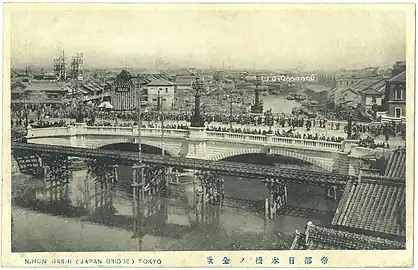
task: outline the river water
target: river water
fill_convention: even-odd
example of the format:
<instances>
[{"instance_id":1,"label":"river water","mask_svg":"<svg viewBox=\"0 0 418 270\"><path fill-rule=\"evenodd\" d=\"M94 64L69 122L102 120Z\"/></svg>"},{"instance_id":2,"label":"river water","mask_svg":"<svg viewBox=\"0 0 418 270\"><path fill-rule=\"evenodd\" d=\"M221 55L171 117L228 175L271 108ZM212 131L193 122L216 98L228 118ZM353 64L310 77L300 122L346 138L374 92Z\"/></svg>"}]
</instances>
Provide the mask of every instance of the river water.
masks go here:
<instances>
[{"instance_id":1,"label":"river water","mask_svg":"<svg viewBox=\"0 0 418 270\"><path fill-rule=\"evenodd\" d=\"M283 94L279 94L281 95L273 95L261 96L261 100L263 101L263 107L264 111L271 109L273 113L280 113L291 114L294 107L301 107L301 103L298 101L285 99L285 95Z\"/></svg>"},{"instance_id":2,"label":"river water","mask_svg":"<svg viewBox=\"0 0 418 270\"><path fill-rule=\"evenodd\" d=\"M130 187L132 171L130 167L120 167L118 171L119 179L114 188L102 188L87 178L85 169L74 171L70 183L50 188L39 179L17 173L12 173L12 252L25 252L105 251L168 250L288 250L294 238L295 229L303 230L308 221L324 225L329 222L336 207L336 202L325 199L325 191L323 187L293 184L288 186L288 205L283 213L270 220L264 218L264 199L267 194L267 190L260 180L236 177L225 177L225 200L223 206L208 206L204 211L198 206L194 205L193 184L190 177L180 177L179 183L170 183L170 189L176 191L173 195L165 197L155 196L138 206L141 214L133 214L132 188ZM283 159L278 166L296 166L307 168L305 164L297 164Z\"/></svg>"}]
</instances>

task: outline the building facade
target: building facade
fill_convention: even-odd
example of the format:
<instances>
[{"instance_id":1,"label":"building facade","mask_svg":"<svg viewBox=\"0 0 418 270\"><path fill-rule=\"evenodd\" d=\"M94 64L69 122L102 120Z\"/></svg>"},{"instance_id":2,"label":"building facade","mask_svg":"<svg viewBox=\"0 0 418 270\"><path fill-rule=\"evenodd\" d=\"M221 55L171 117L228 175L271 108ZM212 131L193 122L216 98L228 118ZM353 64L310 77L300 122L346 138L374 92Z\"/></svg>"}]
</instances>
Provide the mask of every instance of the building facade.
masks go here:
<instances>
[{"instance_id":1,"label":"building facade","mask_svg":"<svg viewBox=\"0 0 418 270\"><path fill-rule=\"evenodd\" d=\"M48 81L30 80L25 82L17 81L12 83L11 88L11 101L12 107L17 108L23 104L32 105L57 105L65 103L65 96L70 92L70 88L66 84L54 81Z\"/></svg>"},{"instance_id":2,"label":"building facade","mask_svg":"<svg viewBox=\"0 0 418 270\"><path fill-rule=\"evenodd\" d=\"M368 90L363 91L364 101L365 106L368 107L373 107L374 105L381 106L382 104L382 100L381 93L378 92L372 89L366 89Z\"/></svg>"},{"instance_id":3,"label":"building facade","mask_svg":"<svg viewBox=\"0 0 418 270\"><path fill-rule=\"evenodd\" d=\"M111 99L111 103L114 107L114 110L121 111L132 111L137 109L137 92L136 81L134 77L130 73L125 70L123 70L115 79L111 85L111 89L110 93Z\"/></svg>"},{"instance_id":4,"label":"building facade","mask_svg":"<svg viewBox=\"0 0 418 270\"><path fill-rule=\"evenodd\" d=\"M147 86L147 95L148 107L152 109L158 109L160 108L164 110L171 110L174 106L174 100L175 84L166 80L162 79L158 79L150 82Z\"/></svg>"},{"instance_id":5,"label":"building facade","mask_svg":"<svg viewBox=\"0 0 418 270\"><path fill-rule=\"evenodd\" d=\"M406 71L404 71L399 74L393 77L387 82L386 89L386 96L387 102L388 116L392 118L399 119L405 118L406 114Z\"/></svg>"}]
</instances>

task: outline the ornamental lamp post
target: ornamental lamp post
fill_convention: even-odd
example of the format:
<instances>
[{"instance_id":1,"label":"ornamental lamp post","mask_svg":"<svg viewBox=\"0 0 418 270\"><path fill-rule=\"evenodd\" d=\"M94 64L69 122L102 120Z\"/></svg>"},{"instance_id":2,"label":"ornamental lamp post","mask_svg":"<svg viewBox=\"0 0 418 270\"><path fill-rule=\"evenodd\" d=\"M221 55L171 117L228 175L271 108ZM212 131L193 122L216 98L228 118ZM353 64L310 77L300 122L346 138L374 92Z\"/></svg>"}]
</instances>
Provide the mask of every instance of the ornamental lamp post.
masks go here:
<instances>
[{"instance_id":1,"label":"ornamental lamp post","mask_svg":"<svg viewBox=\"0 0 418 270\"><path fill-rule=\"evenodd\" d=\"M194 98L195 96L194 113L191 119L191 127L204 127L204 121L201 115L200 110L200 101L201 93L203 90L204 86L198 75L196 75L196 77L195 82L192 83L192 87L195 91Z\"/></svg>"},{"instance_id":2,"label":"ornamental lamp post","mask_svg":"<svg viewBox=\"0 0 418 270\"><path fill-rule=\"evenodd\" d=\"M262 113L263 111L263 107L261 103L260 96L260 92L259 85L261 85L262 81L260 76L258 75L256 76L255 87L256 85L255 92L255 100L254 104L251 108L251 112L254 113Z\"/></svg>"}]
</instances>

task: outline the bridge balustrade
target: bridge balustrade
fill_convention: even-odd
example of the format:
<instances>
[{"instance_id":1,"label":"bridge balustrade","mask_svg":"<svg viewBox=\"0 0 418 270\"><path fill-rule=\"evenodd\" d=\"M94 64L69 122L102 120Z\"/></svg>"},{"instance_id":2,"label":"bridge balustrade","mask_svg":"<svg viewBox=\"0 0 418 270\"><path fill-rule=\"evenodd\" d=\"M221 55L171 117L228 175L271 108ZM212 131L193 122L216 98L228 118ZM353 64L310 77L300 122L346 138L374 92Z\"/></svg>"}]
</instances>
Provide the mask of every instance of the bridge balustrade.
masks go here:
<instances>
[{"instance_id":1,"label":"bridge balustrade","mask_svg":"<svg viewBox=\"0 0 418 270\"><path fill-rule=\"evenodd\" d=\"M55 136L68 136L68 135L73 127L71 126L67 126L69 127L57 127L37 128L33 128L29 127L28 130L28 137L41 137L46 136L50 137Z\"/></svg>"},{"instance_id":2,"label":"bridge balustrade","mask_svg":"<svg viewBox=\"0 0 418 270\"><path fill-rule=\"evenodd\" d=\"M185 137L189 134L188 130L174 129L164 129L164 135L168 137L176 137L180 138ZM160 136L162 135L162 131L161 128L141 128L141 134L145 136ZM137 133L137 129L134 130L136 130L136 134L134 134L136 137Z\"/></svg>"},{"instance_id":3,"label":"bridge balustrade","mask_svg":"<svg viewBox=\"0 0 418 270\"><path fill-rule=\"evenodd\" d=\"M288 137L277 137L275 136L272 138L273 144L286 144L299 145L304 147L325 148L327 149L342 150L342 143L325 141L316 140L308 139L290 138Z\"/></svg>"},{"instance_id":4,"label":"bridge balustrade","mask_svg":"<svg viewBox=\"0 0 418 270\"><path fill-rule=\"evenodd\" d=\"M210 131L205 131L206 138L218 141L241 142L245 142L264 145L267 144L274 146L293 145L297 147L304 147L331 150L332 151L343 151L344 147L343 146L344 142L335 142L287 137L281 137L270 134L265 135L237 133ZM31 128L28 132L28 137L45 137L60 136L83 135L107 135L112 136L116 135L121 136L134 137L138 136L138 131L137 127L124 127L102 126L79 126L41 128ZM191 130L175 129L164 129L164 136L167 138L185 138L189 136ZM162 132L161 128L141 128L141 135L145 137L162 137Z\"/></svg>"},{"instance_id":5,"label":"bridge balustrade","mask_svg":"<svg viewBox=\"0 0 418 270\"><path fill-rule=\"evenodd\" d=\"M249 141L262 142L267 142L267 140L266 136L262 135L254 135L250 134L248 135L248 139Z\"/></svg>"},{"instance_id":6,"label":"bridge balustrade","mask_svg":"<svg viewBox=\"0 0 418 270\"><path fill-rule=\"evenodd\" d=\"M117 134L123 136L132 136L133 131L133 127L117 127L97 126L98 127L92 126L85 126L83 130L81 135L95 135L99 134L106 135L113 135Z\"/></svg>"}]
</instances>

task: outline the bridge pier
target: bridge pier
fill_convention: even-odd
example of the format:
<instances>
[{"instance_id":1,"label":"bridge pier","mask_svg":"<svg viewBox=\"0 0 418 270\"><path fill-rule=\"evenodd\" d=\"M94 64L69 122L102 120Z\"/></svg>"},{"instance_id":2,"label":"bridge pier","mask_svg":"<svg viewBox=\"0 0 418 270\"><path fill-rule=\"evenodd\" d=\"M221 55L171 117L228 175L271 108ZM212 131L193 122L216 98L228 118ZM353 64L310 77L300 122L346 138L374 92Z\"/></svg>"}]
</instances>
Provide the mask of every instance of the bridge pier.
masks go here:
<instances>
[{"instance_id":1,"label":"bridge pier","mask_svg":"<svg viewBox=\"0 0 418 270\"><path fill-rule=\"evenodd\" d=\"M145 170L145 187L144 191L145 191L147 196L150 197L155 196L153 195L161 194L166 191L168 183L168 179L167 175L168 171L167 167L163 166L148 166Z\"/></svg>"},{"instance_id":2,"label":"bridge pier","mask_svg":"<svg viewBox=\"0 0 418 270\"><path fill-rule=\"evenodd\" d=\"M147 165L141 164L132 166L133 172L133 182L132 186L134 190L134 197L140 201L144 201L146 197L151 198L157 194L161 195L167 191L168 185L168 178L169 168L165 166L155 165Z\"/></svg>"},{"instance_id":3,"label":"bridge pier","mask_svg":"<svg viewBox=\"0 0 418 270\"><path fill-rule=\"evenodd\" d=\"M284 207L287 202L287 186L285 182L281 180L277 179L265 179L263 181L269 190L269 196L265 200L265 219L274 219L274 216Z\"/></svg>"},{"instance_id":4,"label":"bridge pier","mask_svg":"<svg viewBox=\"0 0 418 270\"><path fill-rule=\"evenodd\" d=\"M144 170L147 166L144 164L140 164L138 165L134 165L132 166L133 172L133 181L132 185L133 191L134 208L134 212L135 214L136 201L143 201L145 196L144 188L145 186L145 181Z\"/></svg>"},{"instance_id":5,"label":"bridge pier","mask_svg":"<svg viewBox=\"0 0 418 270\"><path fill-rule=\"evenodd\" d=\"M44 172L43 177L44 182L49 184L51 186L55 186L63 184L61 183L68 184L72 176L72 172L69 167L69 161L68 156L60 154L53 154L51 155L46 155L42 157L42 163Z\"/></svg>"},{"instance_id":6,"label":"bridge pier","mask_svg":"<svg viewBox=\"0 0 418 270\"><path fill-rule=\"evenodd\" d=\"M84 206L87 210L91 209L91 205L90 188L90 180L92 177L92 170L91 166L87 165L86 172L84 179L84 201Z\"/></svg>"},{"instance_id":7,"label":"bridge pier","mask_svg":"<svg viewBox=\"0 0 418 270\"><path fill-rule=\"evenodd\" d=\"M105 216L106 213L113 212L113 194L118 178L117 169L119 166L114 164L110 164L106 162L99 160L91 160L87 162L87 172L85 183L86 190L85 194L86 198L86 206L89 210L90 206L89 178L94 184L94 190L95 188L94 196L95 214L102 217L102 212Z\"/></svg>"},{"instance_id":8,"label":"bridge pier","mask_svg":"<svg viewBox=\"0 0 418 270\"><path fill-rule=\"evenodd\" d=\"M219 174L206 171L199 173L198 176L200 183L201 188L200 194L200 201L202 205L209 204L218 204L222 205L224 198L224 179Z\"/></svg>"}]
</instances>

